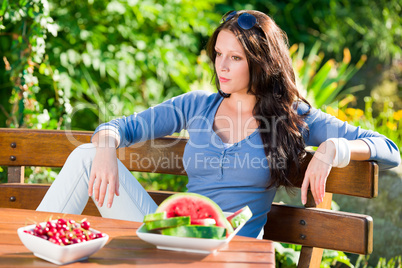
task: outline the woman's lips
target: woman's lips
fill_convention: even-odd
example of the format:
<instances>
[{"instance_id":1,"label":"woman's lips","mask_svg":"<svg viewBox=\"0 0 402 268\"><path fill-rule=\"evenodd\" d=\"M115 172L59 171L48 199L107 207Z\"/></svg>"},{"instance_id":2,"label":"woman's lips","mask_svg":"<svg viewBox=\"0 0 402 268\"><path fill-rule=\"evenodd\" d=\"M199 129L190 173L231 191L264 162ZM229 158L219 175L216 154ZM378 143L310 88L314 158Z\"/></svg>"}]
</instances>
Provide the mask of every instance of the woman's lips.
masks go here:
<instances>
[{"instance_id":1,"label":"woman's lips","mask_svg":"<svg viewBox=\"0 0 402 268\"><path fill-rule=\"evenodd\" d=\"M229 81L231 80L223 77L219 77L219 81L222 83L224 83Z\"/></svg>"}]
</instances>

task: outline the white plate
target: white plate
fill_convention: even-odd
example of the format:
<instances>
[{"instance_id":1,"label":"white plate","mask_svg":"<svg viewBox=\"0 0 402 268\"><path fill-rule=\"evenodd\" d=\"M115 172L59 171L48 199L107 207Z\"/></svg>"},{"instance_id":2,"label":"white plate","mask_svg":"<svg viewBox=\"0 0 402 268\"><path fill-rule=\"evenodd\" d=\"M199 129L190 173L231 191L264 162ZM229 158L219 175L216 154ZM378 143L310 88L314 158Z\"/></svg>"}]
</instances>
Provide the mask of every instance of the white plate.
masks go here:
<instances>
[{"instance_id":1,"label":"white plate","mask_svg":"<svg viewBox=\"0 0 402 268\"><path fill-rule=\"evenodd\" d=\"M171 236L159 234L152 233L148 233L145 228L143 224L136 232L139 238L151 244L156 245L158 249L170 250L179 251L183 251L197 253L208 254L213 253L227 245L238 232L244 225L244 223L237 228L235 230L230 236L225 239L220 240L216 239L195 238ZM227 216L233 213L223 213Z\"/></svg>"}]
</instances>

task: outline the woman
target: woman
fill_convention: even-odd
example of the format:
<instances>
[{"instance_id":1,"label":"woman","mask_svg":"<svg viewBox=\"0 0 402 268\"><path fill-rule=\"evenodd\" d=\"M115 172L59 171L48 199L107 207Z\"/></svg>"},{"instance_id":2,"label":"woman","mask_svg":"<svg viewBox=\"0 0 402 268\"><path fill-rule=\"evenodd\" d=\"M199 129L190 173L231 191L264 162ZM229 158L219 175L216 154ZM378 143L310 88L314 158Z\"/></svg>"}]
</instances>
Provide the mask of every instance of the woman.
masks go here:
<instances>
[{"instance_id":1,"label":"woman","mask_svg":"<svg viewBox=\"0 0 402 268\"><path fill-rule=\"evenodd\" d=\"M302 203L306 202L307 190L310 186L316 204L321 203L324 196L326 179L332 167L344 167L352 160L376 160L381 168L389 168L400 164L399 150L394 143L378 133L357 128L313 108L300 96L296 87L295 76L288 50L286 36L268 15L255 11L242 11L228 13L212 36L207 47L209 56L214 64L216 83L219 93L211 94L200 90L181 95L140 113L114 120L97 127L91 143L80 146L71 154L64 167L39 206L38 210L80 214L84 208L89 195L93 198L103 217L140 221L144 215L155 211L156 205L131 174L116 157L116 147L126 147L138 142L164 136L187 129L189 137L182 160L189 178L188 190L210 197L225 211L235 211L248 204L254 216L238 234L246 236L262 237L266 217L278 186L291 187L294 183L288 175L291 165L297 166L305 151L305 146L318 146L317 151L308 166L302 186Z\"/></svg>"}]
</instances>

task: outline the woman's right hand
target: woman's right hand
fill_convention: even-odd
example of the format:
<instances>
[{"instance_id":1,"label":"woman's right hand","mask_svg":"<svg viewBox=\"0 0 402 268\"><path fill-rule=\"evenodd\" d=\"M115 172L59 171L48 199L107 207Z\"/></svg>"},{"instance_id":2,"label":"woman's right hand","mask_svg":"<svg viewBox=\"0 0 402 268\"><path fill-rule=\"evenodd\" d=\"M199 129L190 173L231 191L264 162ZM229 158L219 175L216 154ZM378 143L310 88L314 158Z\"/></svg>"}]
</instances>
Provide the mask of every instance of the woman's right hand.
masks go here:
<instances>
[{"instance_id":1,"label":"woman's right hand","mask_svg":"<svg viewBox=\"0 0 402 268\"><path fill-rule=\"evenodd\" d=\"M88 188L88 195L93 196L99 207L103 206L107 189L108 191L108 199L106 202L108 209L112 206L114 195L119 196L119 181L116 148L117 141L115 137L108 136L106 132L101 131L94 135L92 141L96 148L96 153L92 164Z\"/></svg>"}]
</instances>

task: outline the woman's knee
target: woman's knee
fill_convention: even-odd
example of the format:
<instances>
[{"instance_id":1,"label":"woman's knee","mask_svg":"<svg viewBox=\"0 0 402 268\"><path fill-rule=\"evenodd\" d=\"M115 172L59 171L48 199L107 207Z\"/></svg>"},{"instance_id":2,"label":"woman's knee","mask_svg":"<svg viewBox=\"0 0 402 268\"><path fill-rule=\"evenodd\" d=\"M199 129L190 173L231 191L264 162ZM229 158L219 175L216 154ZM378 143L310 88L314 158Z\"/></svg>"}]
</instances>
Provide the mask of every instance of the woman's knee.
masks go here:
<instances>
[{"instance_id":1,"label":"woman's knee","mask_svg":"<svg viewBox=\"0 0 402 268\"><path fill-rule=\"evenodd\" d=\"M89 159L92 163L92 159L94 158L96 151L96 147L91 143L84 143L86 144L82 144L75 148L71 153L69 157L70 158L74 159L76 161L80 161L80 160L84 161L88 161Z\"/></svg>"}]
</instances>

